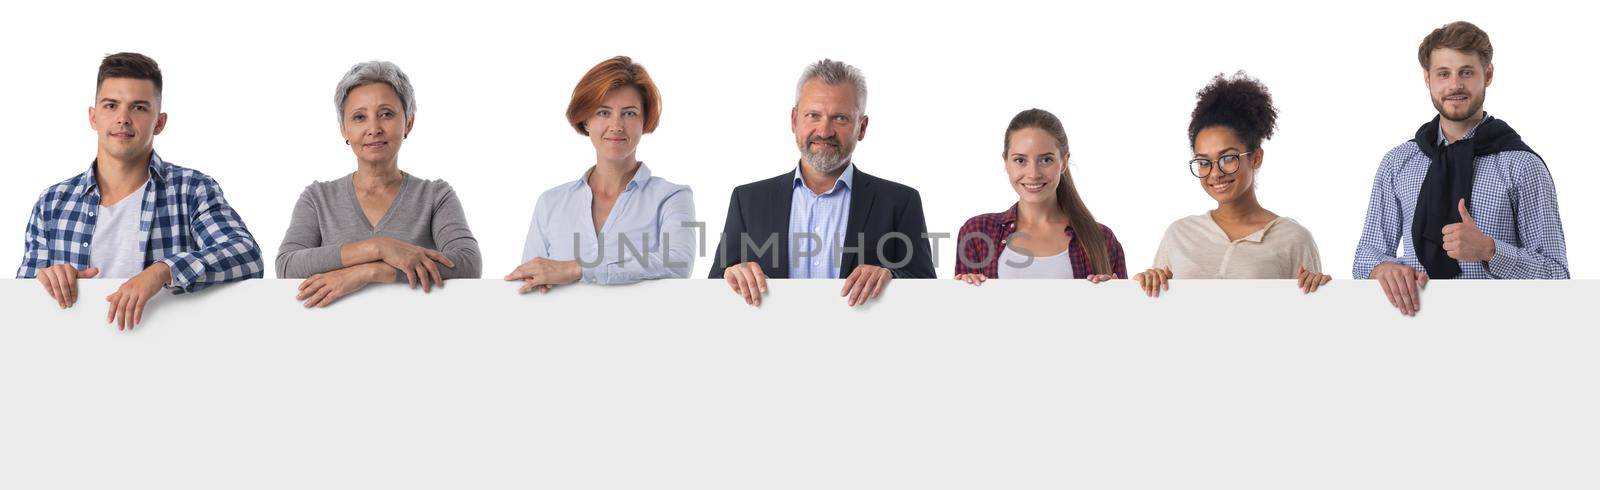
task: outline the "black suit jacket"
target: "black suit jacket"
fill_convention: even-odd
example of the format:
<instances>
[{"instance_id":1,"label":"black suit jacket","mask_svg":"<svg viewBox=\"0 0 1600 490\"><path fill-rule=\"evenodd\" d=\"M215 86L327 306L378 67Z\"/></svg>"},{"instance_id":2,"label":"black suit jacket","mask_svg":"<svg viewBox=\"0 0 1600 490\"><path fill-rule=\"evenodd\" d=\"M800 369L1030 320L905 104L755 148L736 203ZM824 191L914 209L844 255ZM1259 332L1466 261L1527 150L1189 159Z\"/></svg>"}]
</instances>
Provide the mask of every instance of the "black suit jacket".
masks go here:
<instances>
[{"instance_id":1,"label":"black suit jacket","mask_svg":"<svg viewBox=\"0 0 1600 490\"><path fill-rule=\"evenodd\" d=\"M889 269L895 278L935 278L935 273L920 195L913 188L864 173L859 168L855 168L839 278L847 277L860 264L869 264ZM710 278L723 278L726 267L742 262L756 261L769 278L788 278L790 271L790 212L793 199L794 174L792 171L773 178L739 186L733 191L726 221L710 273Z\"/></svg>"}]
</instances>

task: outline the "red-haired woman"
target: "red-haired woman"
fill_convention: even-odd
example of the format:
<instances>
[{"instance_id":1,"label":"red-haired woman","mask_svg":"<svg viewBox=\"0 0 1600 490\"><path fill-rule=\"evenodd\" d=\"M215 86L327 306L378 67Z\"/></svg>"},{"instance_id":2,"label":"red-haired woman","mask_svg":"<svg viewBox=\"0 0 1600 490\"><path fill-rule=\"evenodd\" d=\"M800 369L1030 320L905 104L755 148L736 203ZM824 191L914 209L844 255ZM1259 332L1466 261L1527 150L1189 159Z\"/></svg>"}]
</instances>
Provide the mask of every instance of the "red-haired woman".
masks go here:
<instances>
[{"instance_id":1,"label":"red-haired woman","mask_svg":"<svg viewBox=\"0 0 1600 490\"><path fill-rule=\"evenodd\" d=\"M547 291L555 286L574 283L621 284L653 279L688 277L692 267L696 245L695 215L691 188L656 177L636 156L641 137L656 130L660 116L660 94L644 67L621 55L604 61L589 70L575 87L567 112L567 120L578 133L588 137L596 152L596 163L579 178L547 190L538 199L520 265L504 279L522 282L518 292Z\"/></svg>"}]
</instances>

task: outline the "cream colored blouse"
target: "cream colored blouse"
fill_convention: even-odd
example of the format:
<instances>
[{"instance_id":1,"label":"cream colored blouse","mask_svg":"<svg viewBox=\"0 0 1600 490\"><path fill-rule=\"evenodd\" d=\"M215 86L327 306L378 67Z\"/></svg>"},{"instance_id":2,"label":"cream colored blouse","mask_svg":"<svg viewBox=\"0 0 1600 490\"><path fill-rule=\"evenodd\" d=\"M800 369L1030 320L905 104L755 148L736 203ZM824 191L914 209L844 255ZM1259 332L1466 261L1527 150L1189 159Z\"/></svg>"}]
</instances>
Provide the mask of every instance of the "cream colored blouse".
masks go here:
<instances>
[{"instance_id":1,"label":"cream colored blouse","mask_svg":"<svg viewBox=\"0 0 1600 490\"><path fill-rule=\"evenodd\" d=\"M1208 212L1200 215L1189 216L1172 223L1166 231L1155 257L1153 268L1170 267L1174 278L1199 279L1294 279L1301 264L1309 271L1321 273L1319 253L1311 233L1292 219L1280 216L1261 229L1231 242Z\"/></svg>"}]
</instances>

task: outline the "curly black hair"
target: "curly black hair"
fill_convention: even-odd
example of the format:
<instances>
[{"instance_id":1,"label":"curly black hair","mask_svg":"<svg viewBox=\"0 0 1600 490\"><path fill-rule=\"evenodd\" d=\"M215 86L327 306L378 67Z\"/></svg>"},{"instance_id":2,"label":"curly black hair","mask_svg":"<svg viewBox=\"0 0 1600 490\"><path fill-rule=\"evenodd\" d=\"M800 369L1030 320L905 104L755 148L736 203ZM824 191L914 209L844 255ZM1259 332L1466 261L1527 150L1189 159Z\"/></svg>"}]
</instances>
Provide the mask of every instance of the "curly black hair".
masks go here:
<instances>
[{"instance_id":1,"label":"curly black hair","mask_svg":"<svg viewBox=\"0 0 1600 490\"><path fill-rule=\"evenodd\" d=\"M1230 77L1219 74L1213 77L1209 84L1197 93L1198 102L1192 114L1188 132L1191 148L1195 143L1196 137L1202 130L1216 126L1226 127L1234 131L1252 151L1258 149L1263 141L1271 138L1276 128L1277 111L1273 105L1271 96L1266 86L1259 81L1241 71Z\"/></svg>"}]
</instances>

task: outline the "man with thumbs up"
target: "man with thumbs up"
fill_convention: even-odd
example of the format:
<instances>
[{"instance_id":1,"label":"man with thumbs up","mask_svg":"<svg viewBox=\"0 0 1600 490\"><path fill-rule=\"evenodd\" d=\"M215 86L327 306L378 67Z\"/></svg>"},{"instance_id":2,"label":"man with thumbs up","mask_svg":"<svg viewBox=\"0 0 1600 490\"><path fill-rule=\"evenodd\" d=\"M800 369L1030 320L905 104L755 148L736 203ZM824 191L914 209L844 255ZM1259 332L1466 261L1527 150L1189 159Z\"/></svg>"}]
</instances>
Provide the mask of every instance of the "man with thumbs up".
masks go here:
<instances>
[{"instance_id":1,"label":"man with thumbs up","mask_svg":"<svg viewBox=\"0 0 1600 490\"><path fill-rule=\"evenodd\" d=\"M1408 316L1420 311L1420 292L1429 279L1565 279L1569 277L1563 232L1553 180L1545 163L1508 124L1482 111L1486 92L1494 77L1493 50L1486 33L1469 22L1454 22L1433 31L1420 43L1418 55L1437 116L1419 129L1414 138L1390 151L1383 159L1376 176L1353 269L1354 278L1379 280L1391 304Z\"/></svg>"},{"instance_id":2,"label":"man with thumbs up","mask_svg":"<svg viewBox=\"0 0 1600 490\"><path fill-rule=\"evenodd\" d=\"M263 265L258 246L237 213L227 203L217 182L203 173L166 162L153 151L153 137L164 130L168 117L161 109L162 77L156 62L138 53L116 53L101 60L94 103L87 113L98 142L96 159L87 171L45 189L30 215L25 238L25 250L17 278L36 278L60 308L69 308L78 300L78 279L98 277L128 279L107 298L107 322L130 330L141 321L146 302L166 287L176 293L191 292L213 284L263 276Z\"/></svg>"}]
</instances>

